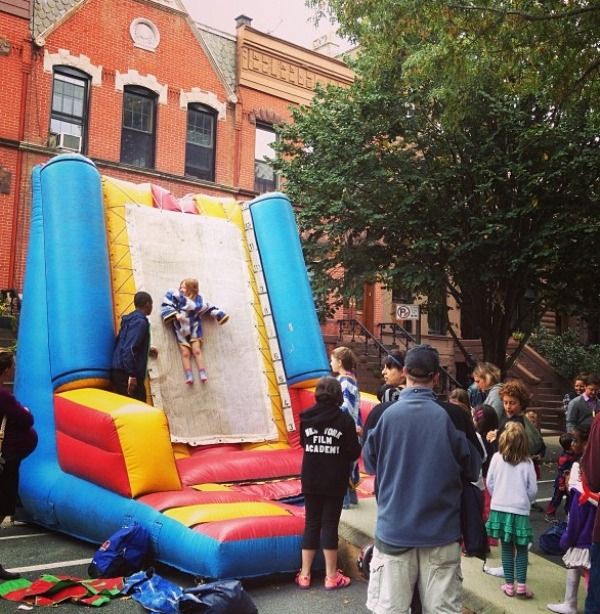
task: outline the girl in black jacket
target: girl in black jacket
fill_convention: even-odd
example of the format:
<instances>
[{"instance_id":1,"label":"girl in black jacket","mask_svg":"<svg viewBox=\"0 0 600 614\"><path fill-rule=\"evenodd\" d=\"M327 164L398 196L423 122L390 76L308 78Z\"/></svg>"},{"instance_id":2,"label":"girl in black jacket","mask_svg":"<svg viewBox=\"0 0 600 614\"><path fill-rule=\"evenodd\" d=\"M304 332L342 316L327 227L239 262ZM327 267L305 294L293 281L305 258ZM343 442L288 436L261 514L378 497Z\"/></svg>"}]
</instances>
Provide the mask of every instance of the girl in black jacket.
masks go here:
<instances>
[{"instance_id":1,"label":"girl in black jacket","mask_svg":"<svg viewBox=\"0 0 600 614\"><path fill-rule=\"evenodd\" d=\"M296 577L296 582L300 588L309 588L311 581L311 567L318 548L322 547L326 565L325 589L330 590L346 587L350 584L350 579L337 569L338 527L344 497L348 484L348 465L360 456L360 446L352 416L340 410L343 400L341 385L335 377L323 377L318 382L315 393L317 404L300 414L301 443L304 450L302 466L302 490L305 501L305 526L302 553L302 567Z\"/></svg>"}]
</instances>

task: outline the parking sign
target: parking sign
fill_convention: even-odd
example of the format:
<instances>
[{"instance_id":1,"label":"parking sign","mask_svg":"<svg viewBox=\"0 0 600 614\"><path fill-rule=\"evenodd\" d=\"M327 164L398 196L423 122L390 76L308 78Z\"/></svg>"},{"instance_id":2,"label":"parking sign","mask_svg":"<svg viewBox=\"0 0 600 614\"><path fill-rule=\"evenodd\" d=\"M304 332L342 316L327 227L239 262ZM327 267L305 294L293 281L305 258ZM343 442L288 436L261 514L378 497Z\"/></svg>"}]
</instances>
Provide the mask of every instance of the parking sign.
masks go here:
<instances>
[{"instance_id":1,"label":"parking sign","mask_svg":"<svg viewBox=\"0 0 600 614\"><path fill-rule=\"evenodd\" d=\"M420 316L420 306L417 304L396 304L396 320L419 320Z\"/></svg>"}]
</instances>

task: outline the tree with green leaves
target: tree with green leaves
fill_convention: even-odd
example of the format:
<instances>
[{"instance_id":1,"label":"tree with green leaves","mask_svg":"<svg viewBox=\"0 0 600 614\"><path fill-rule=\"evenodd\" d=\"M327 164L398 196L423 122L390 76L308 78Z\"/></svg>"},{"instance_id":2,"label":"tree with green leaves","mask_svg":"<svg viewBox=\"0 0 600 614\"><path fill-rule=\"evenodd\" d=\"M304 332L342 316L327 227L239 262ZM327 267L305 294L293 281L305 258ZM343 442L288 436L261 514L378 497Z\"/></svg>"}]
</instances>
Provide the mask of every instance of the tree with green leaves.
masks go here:
<instances>
[{"instance_id":1,"label":"tree with green leaves","mask_svg":"<svg viewBox=\"0 0 600 614\"><path fill-rule=\"evenodd\" d=\"M594 64L596 22L600 11L535 21L532 16L585 3L484 2L482 6L400 0L332 0L327 4L347 35L354 37L362 49L355 67L357 78L352 87L318 89L311 106L294 110L293 123L279 127L277 169L286 177L286 191L298 206L297 215L317 297L342 300L367 281L378 281L409 294L427 297L429 309L445 303L446 295L452 295L483 342L483 358L507 369L506 343L514 330L530 332L546 309L577 305L583 297L578 284L589 285L594 278L599 225L598 182L600 178L599 117L594 105L598 95ZM578 33L579 54L574 51L573 33Z\"/></svg>"}]
</instances>

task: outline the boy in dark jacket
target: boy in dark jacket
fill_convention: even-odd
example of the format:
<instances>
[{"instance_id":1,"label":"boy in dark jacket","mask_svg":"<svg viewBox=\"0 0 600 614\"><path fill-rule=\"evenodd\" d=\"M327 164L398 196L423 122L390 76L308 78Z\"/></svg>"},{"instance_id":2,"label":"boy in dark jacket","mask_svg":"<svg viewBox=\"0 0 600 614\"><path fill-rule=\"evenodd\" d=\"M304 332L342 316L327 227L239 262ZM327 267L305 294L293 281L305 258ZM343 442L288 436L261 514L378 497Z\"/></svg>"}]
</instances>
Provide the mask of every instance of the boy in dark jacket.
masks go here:
<instances>
[{"instance_id":1,"label":"boy in dark jacket","mask_svg":"<svg viewBox=\"0 0 600 614\"><path fill-rule=\"evenodd\" d=\"M311 581L311 567L318 548L322 546L326 567L325 588L329 590L347 587L351 580L337 569L338 527L344 497L348 484L348 466L360 456L360 447L354 421L350 415L341 411L343 400L341 385L335 377L323 377L318 382L315 393L317 404L300 414L300 436L304 453L302 465L302 490L305 500L305 526L302 550L302 568L296 576L296 582L300 588L309 588Z\"/></svg>"},{"instance_id":2,"label":"boy in dark jacket","mask_svg":"<svg viewBox=\"0 0 600 614\"><path fill-rule=\"evenodd\" d=\"M150 325L147 317L151 314L153 306L152 297L146 292L140 291L135 294L134 301L135 311L122 317L120 330L117 337L112 360L111 379L115 392L146 402L145 380L148 356L150 349Z\"/></svg>"},{"instance_id":3,"label":"boy in dark jacket","mask_svg":"<svg viewBox=\"0 0 600 614\"><path fill-rule=\"evenodd\" d=\"M577 456L572 449L572 444L573 438L571 433L563 433L559 438L559 443L562 447L562 451L557 462L557 471L554 483L554 490L552 498L547 507L545 519L548 523L555 520L556 512L562 501L563 497L567 497L565 508L566 511L569 505L568 496L568 477L573 463L577 460Z\"/></svg>"}]
</instances>

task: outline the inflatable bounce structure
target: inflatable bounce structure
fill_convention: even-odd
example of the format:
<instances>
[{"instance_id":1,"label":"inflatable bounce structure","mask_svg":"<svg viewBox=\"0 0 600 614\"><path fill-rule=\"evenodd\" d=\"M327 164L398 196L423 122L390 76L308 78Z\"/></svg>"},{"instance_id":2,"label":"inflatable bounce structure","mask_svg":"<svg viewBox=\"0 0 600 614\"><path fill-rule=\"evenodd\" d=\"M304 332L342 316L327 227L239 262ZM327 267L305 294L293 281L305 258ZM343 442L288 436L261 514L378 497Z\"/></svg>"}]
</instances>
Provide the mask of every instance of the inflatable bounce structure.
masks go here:
<instances>
[{"instance_id":1,"label":"inflatable bounce structure","mask_svg":"<svg viewBox=\"0 0 600 614\"><path fill-rule=\"evenodd\" d=\"M329 370L290 201L280 193L267 194L245 204L198 195L176 200L167 190L150 184L134 184L100 175L92 161L80 155L61 155L34 169L31 226L18 345L15 395L33 412L40 441L38 448L23 464L20 494L29 521L99 544L123 524L136 520L151 532L155 559L192 574L215 578L256 576L299 569L304 508L291 504L300 494L301 451L297 429L297 414L314 401L309 387ZM186 387L174 334L158 317L161 297L186 277L199 278L201 295L231 315L228 324L219 327L208 318L204 326L204 350L209 380ZM159 355L149 360L149 405L111 392L109 380L113 345L121 316L133 310L133 296L139 289L151 293L155 309L150 317L152 341Z\"/></svg>"}]
</instances>

